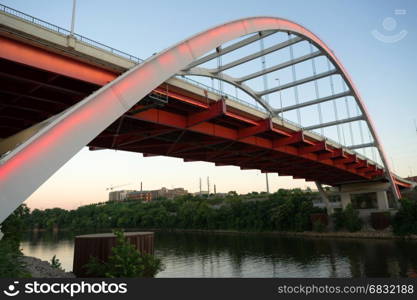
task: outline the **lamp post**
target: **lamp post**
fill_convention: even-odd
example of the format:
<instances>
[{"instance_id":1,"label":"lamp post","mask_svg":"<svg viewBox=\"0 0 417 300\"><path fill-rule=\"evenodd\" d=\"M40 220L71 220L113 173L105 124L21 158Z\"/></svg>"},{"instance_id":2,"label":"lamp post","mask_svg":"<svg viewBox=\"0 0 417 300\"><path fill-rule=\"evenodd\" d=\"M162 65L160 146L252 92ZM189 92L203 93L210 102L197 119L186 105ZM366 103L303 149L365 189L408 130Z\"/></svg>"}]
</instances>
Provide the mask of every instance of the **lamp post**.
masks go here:
<instances>
[{"instance_id":1,"label":"lamp post","mask_svg":"<svg viewBox=\"0 0 417 300\"><path fill-rule=\"evenodd\" d=\"M71 26L70 35L73 36L74 34L74 28L75 20L76 4L76 0L73 0L72 18L71 22Z\"/></svg>"}]
</instances>

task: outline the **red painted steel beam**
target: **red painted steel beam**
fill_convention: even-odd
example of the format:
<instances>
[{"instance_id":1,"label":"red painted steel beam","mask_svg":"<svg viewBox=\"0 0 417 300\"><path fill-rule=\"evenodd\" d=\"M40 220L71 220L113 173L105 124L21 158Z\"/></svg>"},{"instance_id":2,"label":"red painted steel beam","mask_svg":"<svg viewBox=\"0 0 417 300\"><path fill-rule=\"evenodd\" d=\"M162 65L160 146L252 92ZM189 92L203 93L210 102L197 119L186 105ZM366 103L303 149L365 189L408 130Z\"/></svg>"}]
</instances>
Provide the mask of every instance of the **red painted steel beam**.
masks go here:
<instances>
[{"instance_id":1,"label":"red painted steel beam","mask_svg":"<svg viewBox=\"0 0 417 300\"><path fill-rule=\"evenodd\" d=\"M152 92L154 92L161 95L168 96L171 98L175 99L193 106L196 106L202 108L208 108L209 106L208 104L204 103L187 96L185 96L176 92L170 91L162 87L158 87Z\"/></svg>"},{"instance_id":2,"label":"red painted steel beam","mask_svg":"<svg viewBox=\"0 0 417 300\"><path fill-rule=\"evenodd\" d=\"M303 131L297 131L290 136L277 139L276 138L273 142L273 146L274 148L278 148L282 146L292 145L300 143L306 143L304 144L314 145L314 143L306 139Z\"/></svg>"},{"instance_id":3,"label":"red painted steel beam","mask_svg":"<svg viewBox=\"0 0 417 300\"><path fill-rule=\"evenodd\" d=\"M299 150L298 148L299 154L302 154L319 152L325 151L323 152L333 153L333 152L328 146L327 142L325 141L321 141L311 146L300 147Z\"/></svg>"},{"instance_id":4,"label":"red painted steel beam","mask_svg":"<svg viewBox=\"0 0 417 300\"><path fill-rule=\"evenodd\" d=\"M215 102L214 102L205 110L204 111L192 114L187 117L187 127L191 127L199 124L205 122L210 121L213 119L223 115L226 113L226 105L224 100L219 100Z\"/></svg>"},{"instance_id":5,"label":"red painted steel beam","mask_svg":"<svg viewBox=\"0 0 417 300\"><path fill-rule=\"evenodd\" d=\"M292 137L279 139L273 141L269 139L261 137L253 136L242 139L239 139L238 130L209 122L203 122L188 128L189 131L200 133L208 136L220 138L227 140L233 140L258 147L296 156L313 161L318 161L318 154L310 153L300 155L296 147L276 145L281 143L285 144L290 143L295 143L305 141L312 144L312 142L305 140L303 135L301 132L295 133ZM187 121L187 117L178 114L157 109L152 109L135 114L132 117L140 120L181 129L187 129ZM349 169L344 166L334 166L333 161L323 160L319 163L339 169L367 178L366 176L359 174L353 169ZM281 140L280 143L277 141Z\"/></svg>"},{"instance_id":6,"label":"red painted steel beam","mask_svg":"<svg viewBox=\"0 0 417 300\"><path fill-rule=\"evenodd\" d=\"M250 127L244 128L238 130L238 139L241 139L259 134L264 133L271 130L273 126L272 125L272 120L269 118L263 120L256 123L256 125Z\"/></svg>"},{"instance_id":7,"label":"red painted steel beam","mask_svg":"<svg viewBox=\"0 0 417 300\"><path fill-rule=\"evenodd\" d=\"M205 147L221 144L227 141L220 139L212 139L208 138L207 140L203 141L199 141L198 143L194 142L190 143L177 143L177 145L176 149L171 150L171 153L176 155L181 154L182 154L198 149Z\"/></svg>"},{"instance_id":8,"label":"red painted steel beam","mask_svg":"<svg viewBox=\"0 0 417 300\"><path fill-rule=\"evenodd\" d=\"M342 149L340 148L336 148L331 152L325 153L321 153L319 154L317 159L318 161L329 160L343 159L345 159L347 156L346 152Z\"/></svg>"},{"instance_id":9,"label":"red painted steel beam","mask_svg":"<svg viewBox=\"0 0 417 300\"><path fill-rule=\"evenodd\" d=\"M130 138L126 138L122 140L119 140L117 136L116 140L115 145L117 147L122 147L140 142L142 142L145 140L155 138L159 136L160 136L177 131L179 129L158 129L160 130L155 130L144 134L144 135L140 137Z\"/></svg>"},{"instance_id":10,"label":"red painted steel beam","mask_svg":"<svg viewBox=\"0 0 417 300\"><path fill-rule=\"evenodd\" d=\"M258 124L257 121L255 121L251 119L235 113L227 111L224 115L235 120L237 120L250 125L255 126Z\"/></svg>"},{"instance_id":11,"label":"red painted steel beam","mask_svg":"<svg viewBox=\"0 0 417 300\"><path fill-rule=\"evenodd\" d=\"M401 186L405 188L411 188L412 186L412 185L403 181L399 180L396 178L394 178L394 180L396 184L396 185Z\"/></svg>"},{"instance_id":12,"label":"red painted steel beam","mask_svg":"<svg viewBox=\"0 0 417 300\"><path fill-rule=\"evenodd\" d=\"M58 74L88 82L96 84L101 86L106 84L116 78L119 74L105 70L102 68L96 67L86 63L36 47L15 40L0 36L0 58L31 66L36 68L49 71L53 73Z\"/></svg>"}]
</instances>

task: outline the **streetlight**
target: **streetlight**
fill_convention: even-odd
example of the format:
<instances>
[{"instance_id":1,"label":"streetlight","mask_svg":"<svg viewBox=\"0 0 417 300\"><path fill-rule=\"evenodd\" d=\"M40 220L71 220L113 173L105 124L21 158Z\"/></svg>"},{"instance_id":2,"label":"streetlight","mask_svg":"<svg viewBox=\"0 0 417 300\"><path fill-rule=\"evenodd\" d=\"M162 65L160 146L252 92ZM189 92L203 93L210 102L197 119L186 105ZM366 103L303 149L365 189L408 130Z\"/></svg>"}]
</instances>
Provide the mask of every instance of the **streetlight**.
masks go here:
<instances>
[{"instance_id":1,"label":"streetlight","mask_svg":"<svg viewBox=\"0 0 417 300\"><path fill-rule=\"evenodd\" d=\"M71 23L71 31L70 35L73 36L74 34L74 28L75 18L76 4L76 0L73 0L72 18Z\"/></svg>"}]
</instances>

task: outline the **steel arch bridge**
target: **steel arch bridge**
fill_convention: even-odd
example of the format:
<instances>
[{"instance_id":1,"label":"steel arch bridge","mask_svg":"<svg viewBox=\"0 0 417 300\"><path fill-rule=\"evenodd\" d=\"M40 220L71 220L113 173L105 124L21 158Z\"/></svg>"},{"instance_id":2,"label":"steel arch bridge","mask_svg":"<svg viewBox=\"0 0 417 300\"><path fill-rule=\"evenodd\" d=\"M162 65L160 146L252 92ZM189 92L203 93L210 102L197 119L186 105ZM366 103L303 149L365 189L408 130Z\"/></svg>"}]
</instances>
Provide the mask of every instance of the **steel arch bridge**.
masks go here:
<instances>
[{"instance_id":1,"label":"steel arch bridge","mask_svg":"<svg viewBox=\"0 0 417 300\"><path fill-rule=\"evenodd\" d=\"M43 61L39 59L38 50L27 49L20 53L23 48L3 38L0 54L5 65L13 61L45 69L79 80L93 83L102 87L84 99L66 107L63 111L30 128L35 133L25 134L25 130L2 140L13 146L2 150L0 170L0 201L1 205L0 222L5 218L55 172L83 147L88 145L93 149L105 148L141 152L145 155L167 155L191 160L213 161L218 165L237 165L244 169L260 169L264 172L275 172L331 185L336 185L348 182L364 182L384 179L389 182L396 200L401 197L398 186L408 187L408 183L392 173L373 123L364 103L347 72L332 51L315 35L302 26L288 20L272 17L254 17L222 24L184 40L160 53L154 55L117 77L113 74L88 70L76 64L69 66L51 56ZM177 90L169 90L170 84L164 83L175 75L208 77L227 83L244 92L262 106L264 113L236 103L221 90L221 99L213 99L211 91L205 91L203 96L189 92L181 93ZM303 127L284 119L283 113L317 105L320 114L320 104L349 98L355 103L359 113L355 115L324 122ZM354 122L364 122L373 139L366 143L347 146L336 142L311 131L323 128L336 127ZM227 72L284 49L290 49L290 59L255 72L243 73L236 77ZM292 69L292 80L272 88L257 90L250 86L250 81L287 68ZM295 96L295 104L275 106L268 101L268 95L281 92L293 88ZM317 97L307 101L299 102L298 89L306 83L314 83ZM364 147L376 147L381 161L381 165L354 151ZM311 63L313 74L302 78L296 78L296 66L306 62ZM330 78L331 94L319 97L318 80ZM282 32L289 38L265 48L263 42L266 38ZM234 53L261 41L261 49L235 59ZM310 46L311 52L294 58L293 46L303 42ZM314 59L324 57L330 69L317 73ZM334 76L339 76L343 83L343 91L335 92L333 80ZM125 119L140 121L124 132L120 131ZM150 127L139 135L137 126L145 123L159 126ZM217 60L217 67L209 68L204 65ZM230 62L223 64L221 59L232 56ZM10 79L14 75L0 74Z\"/></svg>"}]
</instances>

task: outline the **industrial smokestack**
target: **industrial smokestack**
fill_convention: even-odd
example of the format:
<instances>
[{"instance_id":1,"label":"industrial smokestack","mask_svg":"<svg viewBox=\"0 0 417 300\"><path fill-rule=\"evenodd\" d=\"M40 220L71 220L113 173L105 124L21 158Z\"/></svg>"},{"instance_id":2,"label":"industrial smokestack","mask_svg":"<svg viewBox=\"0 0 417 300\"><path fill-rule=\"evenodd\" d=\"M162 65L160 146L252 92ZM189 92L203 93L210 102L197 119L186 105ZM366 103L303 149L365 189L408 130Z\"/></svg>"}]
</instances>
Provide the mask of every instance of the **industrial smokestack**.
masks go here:
<instances>
[{"instance_id":1,"label":"industrial smokestack","mask_svg":"<svg viewBox=\"0 0 417 300\"><path fill-rule=\"evenodd\" d=\"M199 192L201 196L202 193L202 180L200 176L199 181Z\"/></svg>"},{"instance_id":2,"label":"industrial smokestack","mask_svg":"<svg viewBox=\"0 0 417 300\"><path fill-rule=\"evenodd\" d=\"M207 188L208 196L210 193L210 184L209 177L207 177Z\"/></svg>"}]
</instances>

